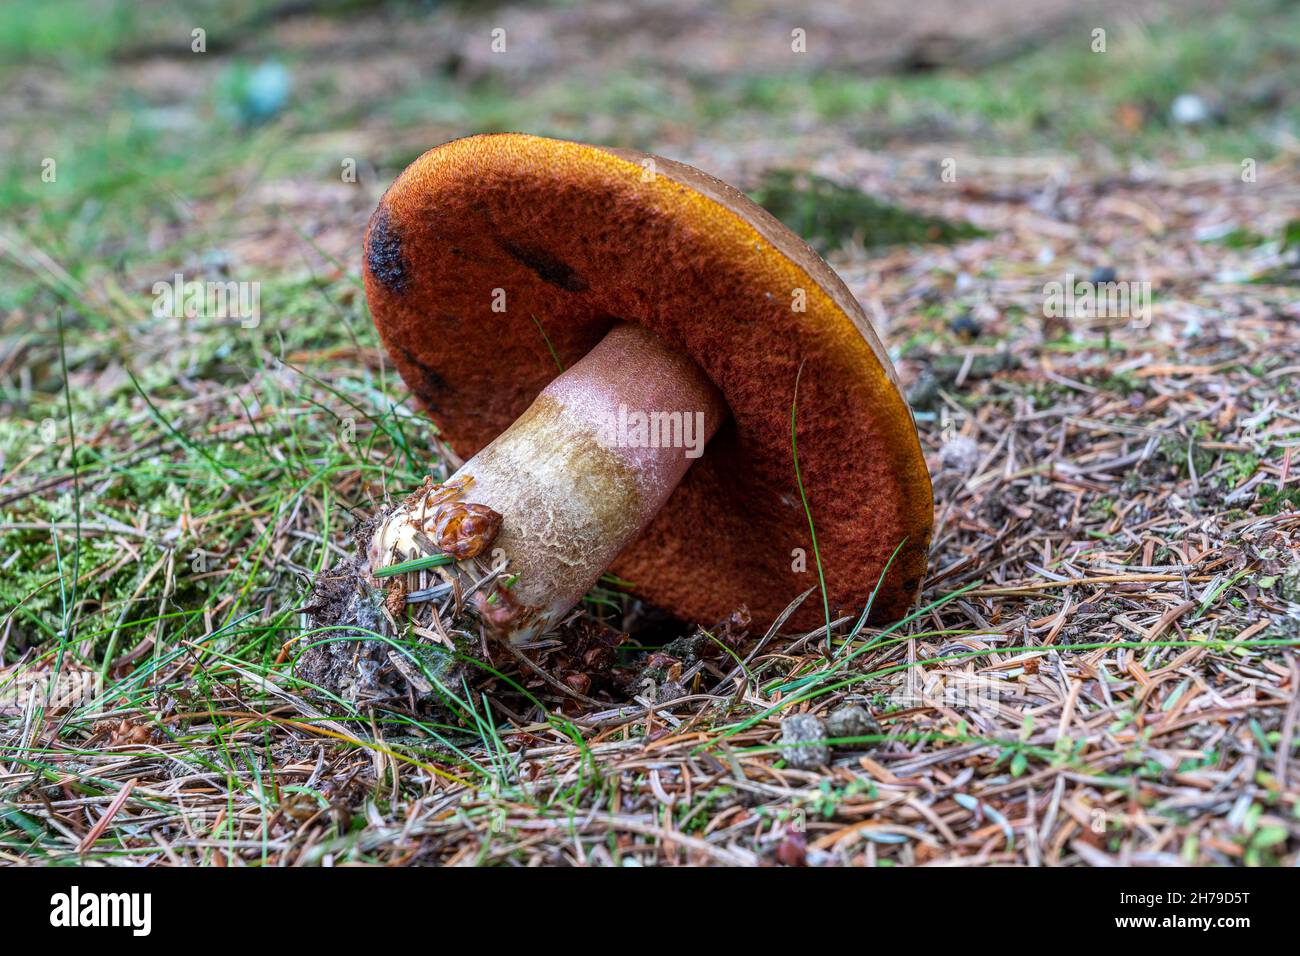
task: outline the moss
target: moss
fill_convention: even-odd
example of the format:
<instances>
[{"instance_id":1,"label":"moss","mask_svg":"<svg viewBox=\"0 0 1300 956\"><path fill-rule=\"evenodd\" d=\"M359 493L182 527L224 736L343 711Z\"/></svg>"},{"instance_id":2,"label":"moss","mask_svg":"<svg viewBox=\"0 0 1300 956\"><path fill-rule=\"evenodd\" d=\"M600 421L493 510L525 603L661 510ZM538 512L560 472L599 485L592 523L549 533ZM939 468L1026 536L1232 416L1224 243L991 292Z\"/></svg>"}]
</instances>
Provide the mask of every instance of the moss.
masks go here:
<instances>
[{"instance_id":1,"label":"moss","mask_svg":"<svg viewBox=\"0 0 1300 956\"><path fill-rule=\"evenodd\" d=\"M1300 486L1294 486L1285 488L1275 485L1267 485L1261 491L1259 497L1259 512L1268 516L1290 511L1300 511Z\"/></svg>"},{"instance_id":2,"label":"moss","mask_svg":"<svg viewBox=\"0 0 1300 956\"><path fill-rule=\"evenodd\" d=\"M858 190L813 174L786 169L769 170L751 197L821 252L825 253L850 241L874 248L898 244L949 243L985 235L982 231L967 223L953 222L881 201Z\"/></svg>"}]
</instances>

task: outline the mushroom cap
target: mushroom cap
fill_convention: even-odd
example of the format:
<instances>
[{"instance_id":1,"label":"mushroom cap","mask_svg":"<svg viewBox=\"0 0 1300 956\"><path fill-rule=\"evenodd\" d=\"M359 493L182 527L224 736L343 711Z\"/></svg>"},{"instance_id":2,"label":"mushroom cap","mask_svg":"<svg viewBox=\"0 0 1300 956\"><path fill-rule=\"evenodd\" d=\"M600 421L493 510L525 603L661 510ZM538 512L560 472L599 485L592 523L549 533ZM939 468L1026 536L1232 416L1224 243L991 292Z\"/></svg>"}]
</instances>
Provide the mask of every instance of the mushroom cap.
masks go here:
<instances>
[{"instance_id":1,"label":"mushroom cap","mask_svg":"<svg viewBox=\"0 0 1300 956\"><path fill-rule=\"evenodd\" d=\"M797 458L833 614L861 608L879 583L871 618L895 619L916 599L924 576L933 516L931 485L915 427L888 355L858 303L832 269L796 235L736 189L692 167L648 154L517 134L461 138L428 151L409 166L388 189L366 227L364 279L367 298L383 343L404 380L456 453L467 459L509 426L559 372L586 354L618 320L643 324L692 358L719 388L732 413L653 521L610 568L643 598L688 619L711 625L745 604L760 627L774 620L795 596L819 584L813 541L796 477L791 422L797 376ZM814 593L790 620L810 628L823 619L822 603Z\"/></svg>"}]
</instances>

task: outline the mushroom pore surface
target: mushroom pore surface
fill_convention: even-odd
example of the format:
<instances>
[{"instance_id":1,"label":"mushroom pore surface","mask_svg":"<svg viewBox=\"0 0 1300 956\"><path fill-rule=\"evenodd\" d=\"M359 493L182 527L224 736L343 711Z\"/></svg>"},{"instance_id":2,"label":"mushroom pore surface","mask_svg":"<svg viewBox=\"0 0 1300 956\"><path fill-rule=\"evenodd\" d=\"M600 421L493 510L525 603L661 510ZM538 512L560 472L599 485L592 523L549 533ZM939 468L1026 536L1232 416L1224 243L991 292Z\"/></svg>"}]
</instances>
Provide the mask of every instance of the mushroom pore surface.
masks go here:
<instances>
[{"instance_id":1,"label":"mushroom pore surface","mask_svg":"<svg viewBox=\"0 0 1300 956\"><path fill-rule=\"evenodd\" d=\"M700 368L644 327L619 323L576 365L558 375L519 418L442 484L414 496L389 515L373 536L369 551L371 571L427 553L431 518L450 487L461 501L486 506L501 515L500 529L487 552L444 570L466 587L500 565L511 582L506 599L489 618L497 630L514 640L526 640L545 632L581 599L626 546L651 522L728 413L720 393Z\"/></svg>"}]
</instances>

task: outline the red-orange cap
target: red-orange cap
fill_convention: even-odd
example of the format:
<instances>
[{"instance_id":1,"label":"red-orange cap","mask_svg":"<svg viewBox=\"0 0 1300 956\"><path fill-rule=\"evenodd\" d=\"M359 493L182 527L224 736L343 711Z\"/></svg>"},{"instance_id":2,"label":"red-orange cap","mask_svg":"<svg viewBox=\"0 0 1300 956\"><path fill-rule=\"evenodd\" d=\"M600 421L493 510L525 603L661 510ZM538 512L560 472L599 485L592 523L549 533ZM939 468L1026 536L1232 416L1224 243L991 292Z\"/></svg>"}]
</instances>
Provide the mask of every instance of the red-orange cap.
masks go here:
<instances>
[{"instance_id":1,"label":"red-orange cap","mask_svg":"<svg viewBox=\"0 0 1300 956\"><path fill-rule=\"evenodd\" d=\"M915 599L924 575L933 516L930 481L914 425L891 362L858 303L826 263L792 232L734 188L689 166L644 154L518 134L496 134L460 139L427 152L408 167L387 191L366 229L364 282L370 307L384 344L406 382L459 455L469 457L507 427L555 376L590 350L617 320L644 324L693 359L720 389L732 414L649 527L610 569L650 602L707 625L745 604L760 625L772 621L795 595L818 583L812 538L796 479L790 412L798 373L797 454L833 612L862 608L898 548L874 603L873 619L897 618ZM791 621L797 626L815 627L823 614L814 596Z\"/></svg>"}]
</instances>

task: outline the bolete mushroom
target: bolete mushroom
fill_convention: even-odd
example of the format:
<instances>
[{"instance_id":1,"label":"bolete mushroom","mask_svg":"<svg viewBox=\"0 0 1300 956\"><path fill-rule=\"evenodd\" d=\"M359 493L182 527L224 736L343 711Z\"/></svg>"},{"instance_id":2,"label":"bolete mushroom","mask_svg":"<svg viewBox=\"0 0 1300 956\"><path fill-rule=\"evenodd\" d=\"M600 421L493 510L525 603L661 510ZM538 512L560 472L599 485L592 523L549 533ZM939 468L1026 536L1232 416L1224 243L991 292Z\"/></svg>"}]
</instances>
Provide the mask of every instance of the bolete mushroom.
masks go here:
<instances>
[{"instance_id":1,"label":"bolete mushroom","mask_svg":"<svg viewBox=\"0 0 1300 956\"><path fill-rule=\"evenodd\" d=\"M385 193L366 230L364 283L374 321L399 373L465 464L442 485L428 483L378 525L367 551L371 573L441 550L452 555L439 572L466 589L494 565L505 569L478 598L479 616L512 640L552 629L609 568L646 600L688 619L710 624L746 604L757 623L769 622L818 579L818 554L831 609L863 605L875 589L873 617L896 617L915 599L924 573L932 520L931 486L912 418L887 354L860 307L839 278L804 242L734 188L689 166L646 154L516 134L472 136L432 149L411 164ZM811 626L824 609L807 601L793 621Z\"/></svg>"}]
</instances>

